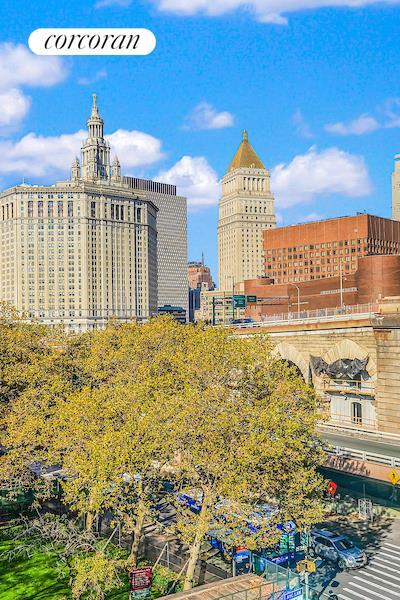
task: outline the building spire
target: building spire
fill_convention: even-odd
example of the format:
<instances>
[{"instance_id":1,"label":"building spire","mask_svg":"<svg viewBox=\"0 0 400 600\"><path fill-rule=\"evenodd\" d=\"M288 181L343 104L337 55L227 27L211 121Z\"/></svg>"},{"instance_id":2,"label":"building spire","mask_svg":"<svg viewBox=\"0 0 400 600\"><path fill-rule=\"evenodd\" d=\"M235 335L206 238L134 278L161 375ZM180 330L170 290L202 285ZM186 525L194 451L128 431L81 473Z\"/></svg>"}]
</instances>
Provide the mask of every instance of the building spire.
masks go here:
<instances>
[{"instance_id":1,"label":"building spire","mask_svg":"<svg viewBox=\"0 0 400 600\"><path fill-rule=\"evenodd\" d=\"M266 170L264 165L255 151L248 140L248 133L245 128L242 133L242 139L238 149L229 167L227 172L240 168L252 168L260 170Z\"/></svg>"},{"instance_id":2,"label":"building spire","mask_svg":"<svg viewBox=\"0 0 400 600\"><path fill-rule=\"evenodd\" d=\"M110 162L110 148L108 143L104 138L103 130L104 126L104 122L99 113L97 102L97 94L93 93L92 96L93 97L90 117L87 121L88 132L88 136L82 147L82 178L86 180L105 179L109 178L111 173Z\"/></svg>"}]
</instances>

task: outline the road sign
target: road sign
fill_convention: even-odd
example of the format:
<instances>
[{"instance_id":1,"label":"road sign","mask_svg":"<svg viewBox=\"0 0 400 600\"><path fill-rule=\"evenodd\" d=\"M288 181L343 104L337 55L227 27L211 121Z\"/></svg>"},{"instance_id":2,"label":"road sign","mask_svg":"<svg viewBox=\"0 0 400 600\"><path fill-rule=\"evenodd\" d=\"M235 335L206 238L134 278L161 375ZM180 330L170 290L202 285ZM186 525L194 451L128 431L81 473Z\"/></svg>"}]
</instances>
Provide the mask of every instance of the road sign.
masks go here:
<instances>
[{"instance_id":1,"label":"road sign","mask_svg":"<svg viewBox=\"0 0 400 600\"><path fill-rule=\"evenodd\" d=\"M246 304L246 296L244 295L235 295L233 296L234 304L235 308L245 308Z\"/></svg>"},{"instance_id":2,"label":"road sign","mask_svg":"<svg viewBox=\"0 0 400 600\"><path fill-rule=\"evenodd\" d=\"M247 295L246 298L247 303L256 303L257 301L257 296L253 295Z\"/></svg>"},{"instance_id":3,"label":"road sign","mask_svg":"<svg viewBox=\"0 0 400 600\"><path fill-rule=\"evenodd\" d=\"M146 595L146 591L150 594L152 583L152 567L148 567L140 568L134 568L130 570L130 576L132 597L140 596L141 597Z\"/></svg>"},{"instance_id":4,"label":"road sign","mask_svg":"<svg viewBox=\"0 0 400 600\"><path fill-rule=\"evenodd\" d=\"M400 480L400 475L393 469L389 474L389 479L393 485L396 485Z\"/></svg>"},{"instance_id":5,"label":"road sign","mask_svg":"<svg viewBox=\"0 0 400 600\"><path fill-rule=\"evenodd\" d=\"M331 481L328 484L327 489L328 493L333 496L336 494L337 489L337 485L335 482Z\"/></svg>"},{"instance_id":6,"label":"road sign","mask_svg":"<svg viewBox=\"0 0 400 600\"><path fill-rule=\"evenodd\" d=\"M298 588L294 590L290 590L285 591L282 597L282 600L291 600L302 599L303 597L303 588Z\"/></svg>"}]
</instances>

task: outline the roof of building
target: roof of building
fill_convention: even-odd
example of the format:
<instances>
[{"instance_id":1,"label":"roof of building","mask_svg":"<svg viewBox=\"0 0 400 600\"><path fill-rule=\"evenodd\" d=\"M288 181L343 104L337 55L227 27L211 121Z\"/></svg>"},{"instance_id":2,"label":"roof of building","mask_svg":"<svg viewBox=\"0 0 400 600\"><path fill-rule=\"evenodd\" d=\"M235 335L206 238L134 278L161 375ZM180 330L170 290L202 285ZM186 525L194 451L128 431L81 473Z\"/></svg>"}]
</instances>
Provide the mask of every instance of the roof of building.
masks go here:
<instances>
[{"instance_id":1,"label":"roof of building","mask_svg":"<svg viewBox=\"0 0 400 600\"><path fill-rule=\"evenodd\" d=\"M265 167L248 140L248 135L246 129L243 132L242 140L236 153L229 167L227 172L231 171L238 168L250 168L265 169Z\"/></svg>"}]
</instances>

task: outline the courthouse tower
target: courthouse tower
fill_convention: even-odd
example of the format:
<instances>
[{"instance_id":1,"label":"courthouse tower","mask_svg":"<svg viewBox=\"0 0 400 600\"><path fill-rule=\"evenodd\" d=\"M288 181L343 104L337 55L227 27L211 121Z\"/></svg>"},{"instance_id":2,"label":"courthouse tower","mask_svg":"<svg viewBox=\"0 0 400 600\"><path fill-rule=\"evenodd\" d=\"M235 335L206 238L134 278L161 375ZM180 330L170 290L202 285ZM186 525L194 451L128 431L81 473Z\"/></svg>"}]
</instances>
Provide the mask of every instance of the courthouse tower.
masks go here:
<instances>
[{"instance_id":1,"label":"courthouse tower","mask_svg":"<svg viewBox=\"0 0 400 600\"><path fill-rule=\"evenodd\" d=\"M262 231L276 226L276 222L274 210L274 197L270 190L270 174L256 153L248 140L248 133L244 130L241 143L222 181L222 196L219 203L218 246L219 289L226 290L239 289L237 285L247 279L253 279L264 274L264 263Z\"/></svg>"},{"instance_id":2,"label":"courthouse tower","mask_svg":"<svg viewBox=\"0 0 400 600\"><path fill-rule=\"evenodd\" d=\"M395 156L395 162L394 171L392 175L392 219L400 222L400 153Z\"/></svg>"}]
</instances>

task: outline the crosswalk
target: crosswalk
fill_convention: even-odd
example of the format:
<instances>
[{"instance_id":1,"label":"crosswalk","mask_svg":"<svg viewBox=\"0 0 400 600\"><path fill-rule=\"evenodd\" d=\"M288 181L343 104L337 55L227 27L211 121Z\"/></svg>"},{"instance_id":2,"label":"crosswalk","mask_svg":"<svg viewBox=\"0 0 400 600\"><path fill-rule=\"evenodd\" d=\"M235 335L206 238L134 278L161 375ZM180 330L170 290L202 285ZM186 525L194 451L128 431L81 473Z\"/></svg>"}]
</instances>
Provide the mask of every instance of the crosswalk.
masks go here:
<instances>
[{"instance_id":1,"label":"crosswalk","mask_svg":"<svg viewBox=\"0 0 400 600\"><path fill-rule=\"evenodd\" d=\"M344 583L340 588L340 593L336 592L340 600L400 600L400 546L388 542L384 542L379 549L370 559L368 565L360 570L352 572L351 578Z\"/></svg>"}]
</instances>

